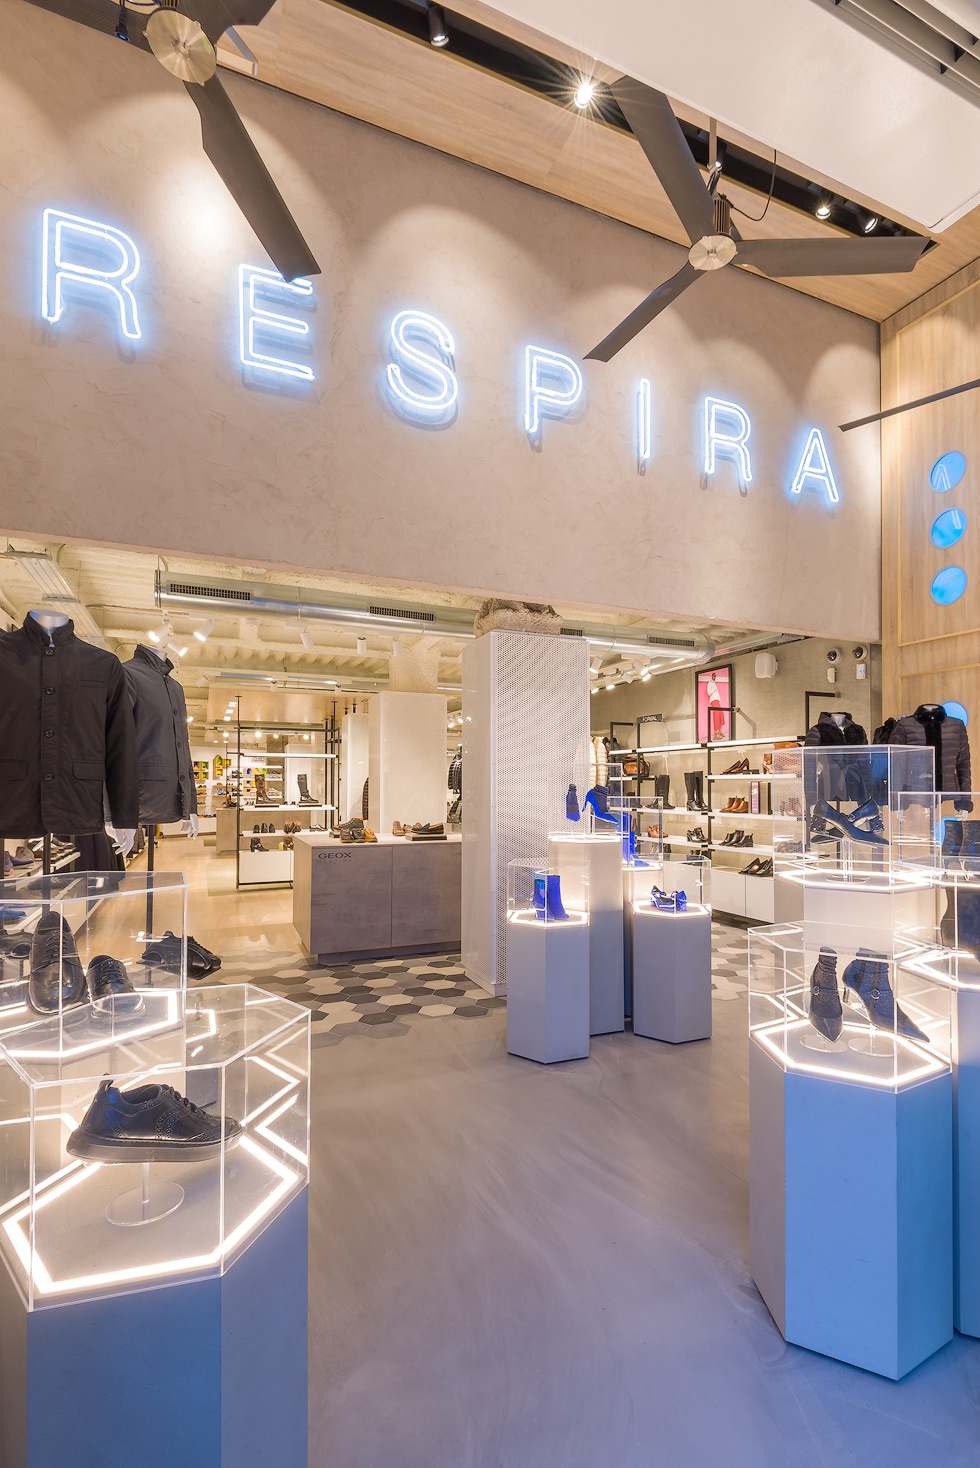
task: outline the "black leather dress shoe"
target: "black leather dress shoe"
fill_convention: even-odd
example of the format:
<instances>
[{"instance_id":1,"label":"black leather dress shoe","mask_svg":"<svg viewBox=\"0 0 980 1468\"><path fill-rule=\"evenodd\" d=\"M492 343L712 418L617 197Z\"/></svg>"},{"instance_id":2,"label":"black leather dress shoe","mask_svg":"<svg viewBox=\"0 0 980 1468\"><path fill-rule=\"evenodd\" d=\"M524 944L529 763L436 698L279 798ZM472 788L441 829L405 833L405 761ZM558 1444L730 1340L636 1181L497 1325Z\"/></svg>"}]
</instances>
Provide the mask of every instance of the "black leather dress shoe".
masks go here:
<instances>
[{"instance_id":1,"label":"black leather dress shoe","mask_svg":"<svg viewBox=\"0 0 980 1468\"><path fill-rule=\"evenodd\" d=\"M237 1119L216 1117L195 1105L169 1086L150 1084L123 1093L108 1080L102 1082L80 1126L71 1134L66 1145L70 1156L110 1163L197 1161L219 1156L223 1137L226 1149L237 1144L244 1131Z\"/></svg>"},{"instance_id":2,"label":"black leather dress shoe","mask_svg":"<svg viewBox=\"0 0 980 1468\"><path fill-rule=\"evenodd\" d=\"M87 1002L87 992L84 968L79 957L73 934L66 920L58 912L50 911L43 914L35 928L31 944L28 990L28 1005L38 1014L47 1015Z\"/></svg>"},{"instance_id":3,"label":"black leather dress shoe","mask_svg":"<svg viewBox=\"0 0 980 1468\"><path fill-rule=\"evenodd\" d=\"M103 1014L122 1016L140 1013L145 1008L143 999L134 990L125 966L121 961L108 955L98 955L89 962L87 977L89 995L95 1010Z\"/></svg>"}]
</instances>

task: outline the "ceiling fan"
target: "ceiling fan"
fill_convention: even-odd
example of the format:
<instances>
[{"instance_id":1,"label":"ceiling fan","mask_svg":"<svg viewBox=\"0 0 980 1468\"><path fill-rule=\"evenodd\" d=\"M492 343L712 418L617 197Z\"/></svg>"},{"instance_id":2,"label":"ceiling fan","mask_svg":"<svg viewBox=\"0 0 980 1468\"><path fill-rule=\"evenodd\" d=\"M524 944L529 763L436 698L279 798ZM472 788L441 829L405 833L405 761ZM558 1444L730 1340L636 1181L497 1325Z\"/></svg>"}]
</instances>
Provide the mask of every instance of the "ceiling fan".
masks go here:
<instances>
[{"instance_id":1,"label":"ceiling fan","mask_svg":"<svg viewBox=\"0 0 980 1468\"><path fill-rule=\"evenodd\" d=\"M136 9L121 0L29 0L32 4L127 42L154 55L164 67L183 82L200 115L204 150L285 281L321 272L318 265L216 73L215 45L230 26L259 24L275 0L188 0Z\"/></svg>"},{"instance_id":2,"label":"ceiling fan","mask_svg":"<svg viewBox=\"0 0 980 1468\"><path fill-rule=\"evenodd\" d=\"M743 240L731 221L731 202L716 190L721 174L714 170L707 186L665 95L625 75L610 88L691 241L687 262L678 273L654 290L626 319L586 355L588 359L608 361L706 272L714 271L734 262L748 264L770 277L898 273L912 270L929 240L915 236L850 239L844 238L820 239Z\"/></svg>"}]
</instances>

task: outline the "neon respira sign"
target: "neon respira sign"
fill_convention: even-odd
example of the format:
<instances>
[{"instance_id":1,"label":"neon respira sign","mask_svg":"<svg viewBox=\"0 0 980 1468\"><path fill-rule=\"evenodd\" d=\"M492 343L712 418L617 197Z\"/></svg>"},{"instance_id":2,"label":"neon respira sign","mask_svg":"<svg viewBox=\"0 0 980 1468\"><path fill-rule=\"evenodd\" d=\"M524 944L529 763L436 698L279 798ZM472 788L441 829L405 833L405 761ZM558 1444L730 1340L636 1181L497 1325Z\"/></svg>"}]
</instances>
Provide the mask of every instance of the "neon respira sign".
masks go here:
<instances>
[{"instance_id":1,"label":"neon respira sign","mask_svg":"<svg viewBox=\"0 0 980 1468\"><path fill-rule=\"evenodd\" d=\"M123 336L132 341L141 339L137 296L132 287L140 272L140 254L134 241L117 227L48 207L43 213L41 314L50 324L61 322L70 301L98 302L116 316ZM242 367L258 381L315 381L314 368L301 357L311 346L311 322L295 312L314 305L313 282L302 277L288 283L275 270L242 264L239 268L239 354ZM389 360L383 373L387 404L404 421L415 426L446 427L456 420L459 402L459 383L455 367L455 342L449 327L431 314L414 309L398 312L389 324ZM539 345L527 345L524 352L523 426L530 443L540 447L545 420L573 419L584 406L585 385L581 366L569 356ZM704 399L701 426L701 468L706 479L715 476L722 462L730 466L743 490L752 482L751 420L742 405L710 395ZM822 493L832 505L841 500L823 433L813 426L787 488L793 496L810 489ZM653 388L649 378L641 378L636 393L634 434L637 467L642 473L653 457Z\"/></svg>"}]
</instances>

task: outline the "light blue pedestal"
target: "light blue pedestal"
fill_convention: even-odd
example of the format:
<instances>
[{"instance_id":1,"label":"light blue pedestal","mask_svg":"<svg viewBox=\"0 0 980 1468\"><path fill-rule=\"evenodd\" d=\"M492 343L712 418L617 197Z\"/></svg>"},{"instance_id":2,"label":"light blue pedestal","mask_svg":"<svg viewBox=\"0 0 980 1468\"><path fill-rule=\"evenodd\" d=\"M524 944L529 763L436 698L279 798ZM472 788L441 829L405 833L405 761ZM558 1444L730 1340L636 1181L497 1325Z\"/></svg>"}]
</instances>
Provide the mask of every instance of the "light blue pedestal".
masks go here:
<instances>
[{"instance_id":1,"label":"light blue pedestal","mask_svg":"<svg viewBox=\"0 0 980 1468\"><path fill-rule=\"evenodd\" d=\"M304 1188L222 1277L27 1312L5 1270L0 1265L0 1462L4 1468L272 1468L307 1468L307 1192Z\"/></svg>"},{"instance_id":2,"label":"light blue pedestal","mask_svg":"<svg viewBox=\"0 0 980 1468\"><path fill-rule=\"evenodd\" d=\"M786 1341L893 1379L899 1379L949 1341L953 1332L952 1185L952 1077L945 1072L898 1091L785 1070L754 1038L750 1042L750 1268L762 1296Z\"/></svg>"},{"instance_id":3,"label":"light blue pedestal","mask_svg":"<svg viewBox=\"0 0 980 1468\"><path fill-rule=\"evenodd\" d=\"M632 917L633 1034L676 1044L711 1038L711 918L707 910L682 914L657 911L646 904L635 904Z\"/></svg>"},{"instance_id":4,"label":"light blue pedestal","mask_svg":"<svg viewBox=\"0 0 980 1468\"><path fill-rule=\"evenodd\" d=\"M553 1063L589 1057L590 1037L589 923L577 913L570 921L536 921L533 913L507 920L507 987L506 1040L508 1053L543 1063Z\"/></svg>"},{"instance_id":5,"label":"light blue pedestal","mask_svg":"<svg viewBox=\"0 0 980 1468\"><path fill-rule=\"evenodd\" d=\"M959 989L953 991L954 1174L954 1323L957 1331L980 1338L980 991Z\"/></svg>"}]
</instances>

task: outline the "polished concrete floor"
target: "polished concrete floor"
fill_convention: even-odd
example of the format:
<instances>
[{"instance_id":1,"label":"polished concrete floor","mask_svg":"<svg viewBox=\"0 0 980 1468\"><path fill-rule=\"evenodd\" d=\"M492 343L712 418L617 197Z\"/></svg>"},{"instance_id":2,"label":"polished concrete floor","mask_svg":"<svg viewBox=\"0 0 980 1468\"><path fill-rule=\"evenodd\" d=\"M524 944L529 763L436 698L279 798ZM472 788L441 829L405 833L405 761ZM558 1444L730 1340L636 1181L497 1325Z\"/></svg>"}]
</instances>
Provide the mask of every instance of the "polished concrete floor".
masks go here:
<instances>
[{"instance_id":1,"label":"polished concrete floor","mask_svg":"<svg viewBox=\"0 0 980 1468\"><path fill-rule=\"evenodd\" d=\"M975 1468L980 1461L980 1343L960 1337L897 1385L783 1343L748 1274L748 1106L745 998L728 978L715 994L713 1039L677 1048L624 1035L596 1039L590 1060L545 1068L506 1055L502 1009L480 1018L418 1016L398 1039L352 1038L314 1050L310 1348L311 1464L318 1468L807 1468ZM192 882L191 927L204 941L219 940L231 978L236 957L297 952L283 893L233 895L213 862L210 899L201 872ZM830 1272L849 1239L829 1239L820 1266ZM861 1148L861 1137L841 1136L841 1149Z\"/></svg>"}]
</instances>

